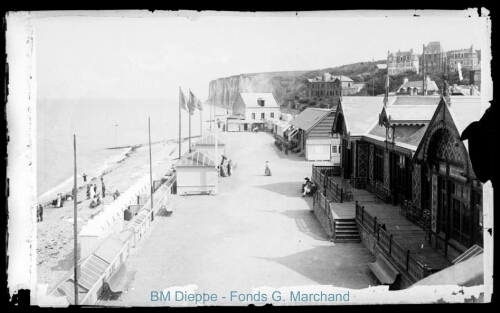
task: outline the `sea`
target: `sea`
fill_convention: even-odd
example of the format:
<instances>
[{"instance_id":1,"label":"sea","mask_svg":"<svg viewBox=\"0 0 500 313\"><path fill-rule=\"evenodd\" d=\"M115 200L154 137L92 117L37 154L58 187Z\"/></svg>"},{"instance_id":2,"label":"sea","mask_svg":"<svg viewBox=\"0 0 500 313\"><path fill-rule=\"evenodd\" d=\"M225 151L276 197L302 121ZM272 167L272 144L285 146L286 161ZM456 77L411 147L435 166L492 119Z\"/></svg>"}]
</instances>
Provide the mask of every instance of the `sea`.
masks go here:
<instances>
[{"instance_id":1,"label":"sea","mask_svg":"<svg viewBox=\"0 0 500 313\"><path fill-rule=\"evenodd\" d=\"M74 136L76 140L77 181L79 186L83 185L83 174L87 174L87 181L102 174L108 168L124 158L134 145L148 144L149 138L148 117L150 121L151 143L169 140L179 140L179 104L177 99L168 100L162 99L44 99L37 101L37 197L39 202L49 200L56 197L57 193L71 191L74 177ZM201 113L201 123L199 109L191 117L191 136L199 136L201 129L207 129L210 111L207 106ZM182 109L181 114L181 134L183 138L189 136L189 114Z\"/></svg>"}]
</instances>

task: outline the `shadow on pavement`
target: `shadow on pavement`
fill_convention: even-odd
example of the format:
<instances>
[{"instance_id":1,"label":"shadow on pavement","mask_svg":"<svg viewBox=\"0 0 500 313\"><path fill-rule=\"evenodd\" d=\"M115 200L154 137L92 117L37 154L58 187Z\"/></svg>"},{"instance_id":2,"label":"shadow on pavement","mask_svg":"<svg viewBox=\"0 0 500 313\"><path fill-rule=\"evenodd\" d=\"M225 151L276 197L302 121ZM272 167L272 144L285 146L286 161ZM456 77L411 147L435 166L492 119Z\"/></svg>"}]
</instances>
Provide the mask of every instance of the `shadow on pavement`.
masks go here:
<instances>
[{"instance_id":1,"label":"shadow on pavement","mask_svg":"<svg viewBox=\"0 0 500 313\"><path fill-rule=\"evenodd\" d=\"M283 182L264 185L260 185L254 186L260 188L290 197L300 197L302 196L301 192L302 184L301 180L296 182Z\"/></svg>"},{"instance_id":2,"label":"shadow on pavement","mask_svg":"<svg viewBox=\"0 0 500 313\"><path fill-rule=\"evenodd\" d=\"M329 241L328 237L326 233L323 229L313 213L308 210L287 210L283 211L263 211L265 212L283 215L289 218L293 218L295 221L299 231L317 240L324 241Z\"/></svg>"},{"instance_id":3,"label":"shadow on pavement","mask_svg":"<svg viewBox=\"0 0 500 313\"><path fill-rule=\"evenodd\" d=\"M300 252L283 257L271 258L260 258L283 265L300 274L322 285L330 285L355 289L360 289L378 285L377 280L368 267L366 263L375 261L375 257L362 245L358 243L347 243L328 246L317 246L311 249Z\"/></svg>"}]
</instances>

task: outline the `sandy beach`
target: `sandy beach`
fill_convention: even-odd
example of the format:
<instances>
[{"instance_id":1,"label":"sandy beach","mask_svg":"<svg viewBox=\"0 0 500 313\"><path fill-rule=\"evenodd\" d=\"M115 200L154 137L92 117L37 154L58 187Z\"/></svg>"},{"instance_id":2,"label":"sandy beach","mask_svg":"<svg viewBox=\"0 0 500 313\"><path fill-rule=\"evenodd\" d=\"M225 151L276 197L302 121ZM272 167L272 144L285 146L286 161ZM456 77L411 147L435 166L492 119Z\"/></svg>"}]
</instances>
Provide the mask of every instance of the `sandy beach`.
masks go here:
<instances>
[{"instance_id":1,"label":"sandy beach","mask_svg":"<svg viewBox=\"0 0 500 313\"><path fill-rule=\"evenodd\" d=\"M74 200L64 201L62 208L56 208L50 202L44 203L43 221L37 223L37 278L38 284L48 284L49 291L72 267L73 263L74 231L73 227L74 211ZM106 195L100 205L94 208L90 208L90 201L86 195L86 186L81 178L78 182L77 208L78 212L78 233L91 217L113 202L113 193L117 190L122 194L138 180L150 172L149 145L143 145L133 146L127 156L106 170L102 176L106 187ZM152 163L153 173L158 180L165 175L178 157L178 141L169 140L151 145ZM102 193L100 177L87 177L87 183L97 183L97 192ZM187 140L183 139L182 151L183 155L188 147ZM68 189L67 193L72 192Z\"/></svg>"}]
</instances>

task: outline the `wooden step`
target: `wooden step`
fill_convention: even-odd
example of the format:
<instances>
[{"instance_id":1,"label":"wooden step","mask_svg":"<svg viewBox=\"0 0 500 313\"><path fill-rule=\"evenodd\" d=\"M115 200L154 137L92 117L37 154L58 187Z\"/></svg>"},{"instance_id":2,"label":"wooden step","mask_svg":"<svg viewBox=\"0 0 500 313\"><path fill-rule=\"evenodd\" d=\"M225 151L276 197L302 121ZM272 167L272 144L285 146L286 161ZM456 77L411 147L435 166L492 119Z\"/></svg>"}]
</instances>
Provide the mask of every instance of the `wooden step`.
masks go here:
<instances>
[{"instance_id":1,"label":"wooden step","mask_svg":"<svg viewBox=\"0 0 500 313\"><path fill-rule=\"evenodd\" d=\"M359 231L356 229L342 229L340 230L336 230L336 235L345 234L359 234Z\"/></svg>"}]
</instances>

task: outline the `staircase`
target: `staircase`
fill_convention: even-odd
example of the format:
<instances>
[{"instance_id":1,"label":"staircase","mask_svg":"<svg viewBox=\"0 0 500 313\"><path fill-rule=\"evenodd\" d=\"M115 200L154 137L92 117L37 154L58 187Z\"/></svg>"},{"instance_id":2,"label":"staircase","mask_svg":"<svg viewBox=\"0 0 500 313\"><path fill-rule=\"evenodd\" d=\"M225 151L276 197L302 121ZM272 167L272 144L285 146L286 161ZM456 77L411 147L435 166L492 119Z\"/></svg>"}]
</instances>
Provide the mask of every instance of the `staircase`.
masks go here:
<instances>
[{"instance_id":1,"label":"staircase","mask_svg":"<svg viewBox=\"0 0 500 313\"><path fill-rule=\"evenodd\" d=\"M335 232L333 242L338 243L343 243L354 242L358 243L362 241L356 224L355 219L337 219L334 221L335 225Z\"/></svg>"}]
</instances>

